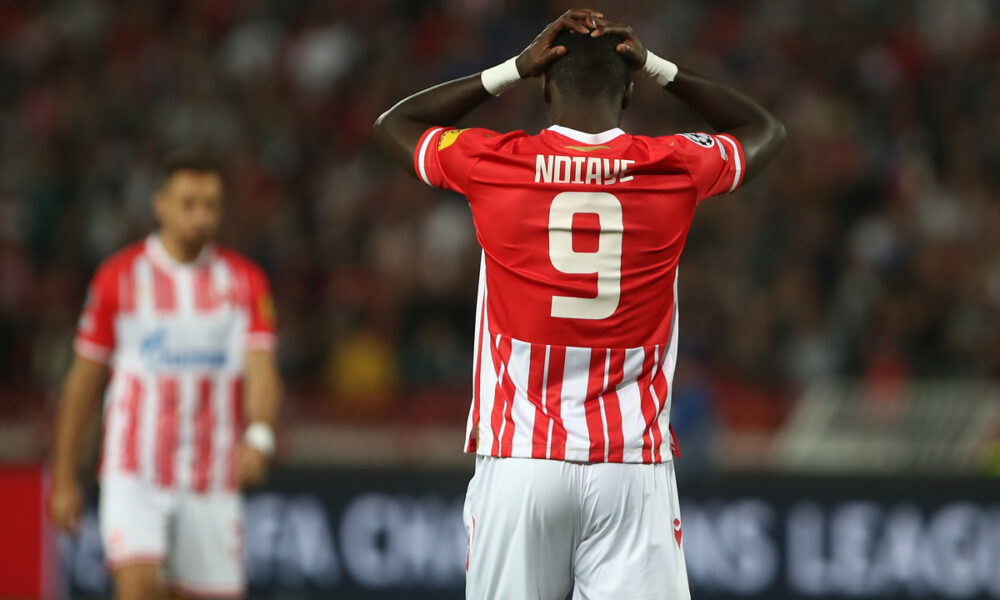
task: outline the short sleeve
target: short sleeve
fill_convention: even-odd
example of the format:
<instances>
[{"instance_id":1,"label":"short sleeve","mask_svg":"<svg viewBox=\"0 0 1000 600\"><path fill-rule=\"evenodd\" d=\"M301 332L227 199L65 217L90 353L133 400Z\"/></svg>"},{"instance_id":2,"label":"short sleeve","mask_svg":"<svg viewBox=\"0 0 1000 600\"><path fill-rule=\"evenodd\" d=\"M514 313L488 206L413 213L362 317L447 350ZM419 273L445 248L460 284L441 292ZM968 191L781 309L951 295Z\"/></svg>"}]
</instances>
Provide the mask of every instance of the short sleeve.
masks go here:
<instances>
[{"instance_id":1,"label":"short sleeve","mask_svg":"<svg viewBox=\"0 0 1000 600\"><path fill-rule=\"evenodd\" d=\"M94 276L89 286L86 301L78 323L74 344L74 351L79 355L89 360L103 364L107 363L115 349L115 335L114 322L118 307L118 287L115 271L103 265Z\"/></svg>"},{"instance_id":2,"label":"short sleeve","mask_svg":"<svg viewBox=\"0 0 1000 600\"><path fill-rule=\"evenodd\" d=\"M465 193L469 175L473 167L478 160L484 148L491 140L499 135L496 131L479 128L459 129L439 127L431 127L421 137L416 148L414 158L414 168L421 180L432 186Z\"/></svg>"},{"instance_id":3,"label":"short sleeve","mask_svg":"<svg viewBox=\"0 0 1000 600\"><path fill-rule=\"evenodd\" d=\"M709 197L734 191L742 182L745 172L744 168L745 164L742 147L736 138L728 134L687 133L668 137L693 180L699 201Z\"/></svg>"},{"instance_id":4,"label":"short sleeve","mask_svg":"<svg viewBox=\"0 0 1000 600\"><path fill-rule=\"evenodd\" d=\"M273 298L268 281L264 273L258 267L254 267L249 270L248 277L249 281L248 310L250 316L248 330L247 350L273 351L277 348L276 317Z\"/></svg>"}]
</instances>

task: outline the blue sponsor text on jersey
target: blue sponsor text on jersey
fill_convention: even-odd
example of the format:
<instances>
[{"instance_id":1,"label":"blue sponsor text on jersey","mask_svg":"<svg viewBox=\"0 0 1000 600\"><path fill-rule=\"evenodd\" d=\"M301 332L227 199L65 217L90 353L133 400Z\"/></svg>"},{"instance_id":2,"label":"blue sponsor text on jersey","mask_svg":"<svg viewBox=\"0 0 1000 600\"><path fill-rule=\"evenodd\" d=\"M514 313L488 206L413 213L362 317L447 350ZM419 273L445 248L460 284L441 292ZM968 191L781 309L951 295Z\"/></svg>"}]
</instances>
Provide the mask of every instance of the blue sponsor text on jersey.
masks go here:
<instances>
[{"instance_id":1,"label":"blue sponsor text on jersey","mask_svg":"<svg viewBox=\"0 0 1000 600\"><path fill-rule=\"evenodd\" d=\"M226 364L226 352L220 348L188 348L182 349L170 348L167 343L167 331L161 327L142 339L140 354L143 360L163 367L174 368L195 368L199 367L210 368L220 368Z\"/></svg>"}]
</instances>

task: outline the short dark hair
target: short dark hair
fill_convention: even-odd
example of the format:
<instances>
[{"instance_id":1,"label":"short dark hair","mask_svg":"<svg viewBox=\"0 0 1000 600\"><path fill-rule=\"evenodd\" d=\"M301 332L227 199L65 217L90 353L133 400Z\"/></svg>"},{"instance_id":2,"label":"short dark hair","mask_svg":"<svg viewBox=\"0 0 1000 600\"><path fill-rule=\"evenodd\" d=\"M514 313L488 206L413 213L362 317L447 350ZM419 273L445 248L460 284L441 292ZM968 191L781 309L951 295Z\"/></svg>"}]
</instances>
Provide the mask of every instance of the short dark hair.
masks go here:
<instances>
[{"instance_id":1,"label":"short dark hair","mask_svg":"<svg viewBox=\"0 0 1000 600\"><path fill-rule=\"evenodd\" d=\"M213 173L218 175L221 179L225 180L222 165L216 154L206 149L193 147L195 148L181 148L170 152L163 161L161 172L162 177L161 182L166 183L177 171L192 171L200 173Z\"/></svg>"},{"instance_id":2,"label":"short dark hair","mask_svg":"<svg viewBox=\"0 0 1000 600\"><path fill-rule=\"evenodd\" d=\"M561 90L575 94L592 97L613 97L624 92L631 79L631 70L625 60L616 50L616 46L624 41L621 36L610 34L594 37L565 30L557 35L552 45L565 47L567 51L565 55L553 62L547 69L547 77L556 83Z\"/></svg>"}]
</instances>

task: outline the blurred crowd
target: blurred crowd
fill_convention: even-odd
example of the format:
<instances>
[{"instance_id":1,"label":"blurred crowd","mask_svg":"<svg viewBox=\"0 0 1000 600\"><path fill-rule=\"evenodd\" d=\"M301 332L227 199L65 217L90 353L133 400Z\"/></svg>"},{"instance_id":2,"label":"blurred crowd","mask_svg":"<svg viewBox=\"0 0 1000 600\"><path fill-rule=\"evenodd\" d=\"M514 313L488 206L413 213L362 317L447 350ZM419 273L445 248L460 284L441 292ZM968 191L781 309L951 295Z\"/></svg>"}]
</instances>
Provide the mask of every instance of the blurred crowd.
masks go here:
<instances>
[{"instance_id":1,"label":"blurred crowd","mask_svg":"<svg viewBox=\"0 0 1000 600\"><path fill-rule=\"evenodd\" d=\"M272 279L279 317L281 366L289 383L289 415L462 420L471 383L471 356L479 251L467 206L460 196L427 188L390 165L370 142L370 123L393 102L423 87L480 70L519 52L545 24L569 6L564 1L437 0L433 1L123 0L0 2L0 416L50 405L70 356L73 330L89 277L102 258L154 228L150 206L161 158L176 145L204 144L225 156L230 188L223 242L257 259ZM634 26L643 41L663 57L734 84L766 105L788 125L788 145L770 169L736 194L703 203L682 260L680 280L681 350L674 399L677 426L697 428L713 410L750 423L780 419L781 404L810 381L847 377L891 382L911 378L1000 377L1000 223L1000 7L990 0L867 2L674 0L669 3L622 1L594 7ZM648 82L638 82L636 100L625 116L625 130L654 135L705 128L691 111ZM484 105L468 123L534 132L547 125L537 85L531 81Z\"/></svg>"}]
</instances>

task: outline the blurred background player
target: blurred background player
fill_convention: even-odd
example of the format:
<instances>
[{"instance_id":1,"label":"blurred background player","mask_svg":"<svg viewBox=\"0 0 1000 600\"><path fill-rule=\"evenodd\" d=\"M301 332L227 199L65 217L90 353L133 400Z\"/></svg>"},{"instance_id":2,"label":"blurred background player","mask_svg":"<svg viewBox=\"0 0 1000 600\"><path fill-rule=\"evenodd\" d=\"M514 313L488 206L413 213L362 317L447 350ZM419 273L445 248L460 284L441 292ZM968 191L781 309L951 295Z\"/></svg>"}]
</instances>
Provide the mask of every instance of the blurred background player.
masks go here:
<instances>
[{"instance_id":1,"label":"blurred background player","mask_svg":"<svg viewBox=\"0 0 1000 600\"><path fill-rule=\"evenodd\" d=\"M274 447L273 426L280 398L280 381L275 359L276 339L273 307L266 276L251 260L212 243L222 219L224 187L222 172L211 158L191 151L169 157L153 204L160 230L106 259L94 275L74 344L75 358L65 379L57 422L50 512L60 529L77 530L83 504L76 471L83 431L110 370L112 374L105 391L99 515L102 541L118 599L158 598L163 581L175 597L238 597L244 589L240 487L261 482Z\"/></svg>"},{"instance_id":2,"label":"blurred background player","mask_svg":"<svg viewBox=\"0 0 1000 600\"><path fill-rule=\"evenodd\" d=\"M466 595L471 598L563 599L572 587L576 598L689 598L672 456L675 451L669 424L670 396L677 352L677 265L697 204L708 197L733 191L769 163L784 142L784 126L757 103L730 88L682 70L646 50L630 27L606 20L596 10L570 10L546 28L525 51L495 68L434 87L404 100L378 118L374 138L396 162L428 184L466 194L484 253L480 290L474 398L469 420L467 450L480 454L464 507L469 540ZM696 133L663 137L632 136L617 127L632 94L631 72L640 70L698 112L719 134ZM523 78L539 77L552 126L537 135L445 127Z\"/></svg>"}]
</instances>

